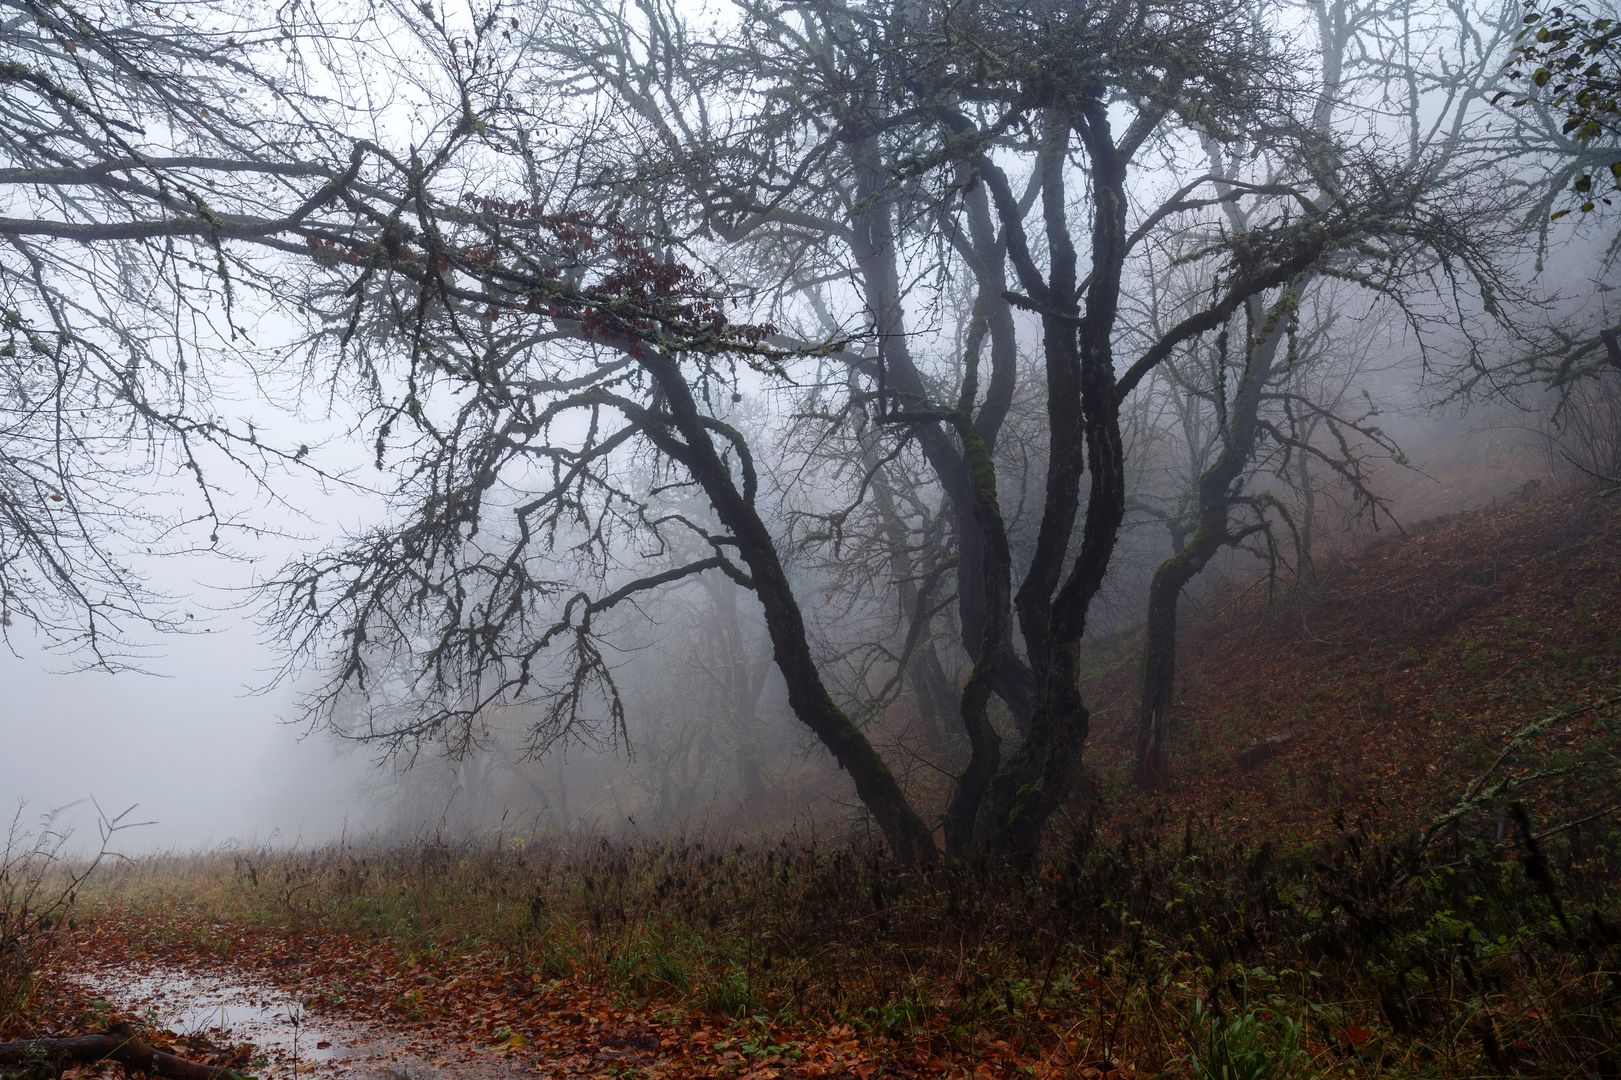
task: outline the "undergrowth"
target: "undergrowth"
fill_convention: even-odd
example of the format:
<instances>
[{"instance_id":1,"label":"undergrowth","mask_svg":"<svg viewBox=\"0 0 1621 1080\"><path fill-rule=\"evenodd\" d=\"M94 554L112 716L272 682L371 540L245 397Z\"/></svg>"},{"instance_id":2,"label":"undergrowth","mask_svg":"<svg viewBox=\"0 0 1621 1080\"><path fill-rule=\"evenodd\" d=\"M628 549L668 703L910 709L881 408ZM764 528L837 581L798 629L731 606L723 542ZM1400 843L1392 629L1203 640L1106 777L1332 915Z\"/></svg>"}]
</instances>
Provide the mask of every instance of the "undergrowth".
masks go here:
<instances>
[{"instance_id":1,"label":"undergrowth","mask_svg":"<svg viewBox=\"0 0 1621 1080\"><path fill-rule=\"evenodd\" d=\"M1503 609L1475 603L1470 522L1435 525L1419 561L1405 549L1367 555L1382 573L1319 604L1306 644L1281 632L1258 647L1241 619L1212 651L1225 665L1209 715L1233 726L1157 805L1124 797L1100 767L1090 791L1108 813L1076 823L1034 871L986 861L921 873L896 866L875 850L794 840L745 847L686 841L635 845L510 835L483 843L343 844L311 851L250 850L151 858L107 868L81 896L80 910L145 941L239 961L245 940L298 941L303 934L346 933L413 969L493 956L517 988L592 985L651 1015L729 1017L741 1053L786 1057L818 1031L970 1048L1000 1042L1056 1065L1048 1074L1244 1078L1517 1076L1573 1079L1621 1076L1621 858L1616 798L1621 742L1615 659L1613 532L1598 532L1587 511L1549 519L1570 536L1523 528L1530 505L1486 514L1492 559L1537 569ZM1232 769L1228 744L1265 734L1283 706L1301 713L1289 750L1251 773ZM368 992L347 975L299 989L319 1006ZM1276 663L1231 662L1240 647Z\"/></svg>"},{"instance_id":2,"label":"undergrowth","mask_svg":"<svg viewBox=\"0 0 1621 1080\"><path fill-rule=\"evenodd\" d=\"M319 928L371 936L415 959L491 950L538 979L594 981L640 1002L741 1018L851 1027L874 1038L1007 1039L1034 1050L1063 1041L1091 1061L1214 1079L1341 1075L1590 1077L1621 1071L1621 911L1617 902L1618 835L1604 816L1547 834L1516 801L1502 837L1455 830L1396 840L1348 823L1316 847L1286 853L1216 840L1195 825L1160 823L1114 839L1082 826L1059 856L1031 874L990 862L923 873L900 869L874 851L800 843L718 849L702 843L560 847L533 840L466 846L431 840L407 847L336 846L319 850L144 859L100 878L93 904L104 918L155 910L204 916L155 922L195 936L193 947L230 947L221 922L281 933Z\"/></svg>"},{"instance_id":3,"label":"undergrowth","mask_svg":"<svg viewBox=\"0 0 1621 1080\"><path fill-rule=\"evenodd\" d=\"M30 1015L42 972L57 949L74 912L80 889L110 854L109 843L120 830L131 827L126 814L109 818L97 809L100 846L92 856L69 857L70 831L60 827L57 811L45 813L30 825L25 804L17 805L0 848L0 1039L21 1027Z\"/></svg>"}]
</instances>

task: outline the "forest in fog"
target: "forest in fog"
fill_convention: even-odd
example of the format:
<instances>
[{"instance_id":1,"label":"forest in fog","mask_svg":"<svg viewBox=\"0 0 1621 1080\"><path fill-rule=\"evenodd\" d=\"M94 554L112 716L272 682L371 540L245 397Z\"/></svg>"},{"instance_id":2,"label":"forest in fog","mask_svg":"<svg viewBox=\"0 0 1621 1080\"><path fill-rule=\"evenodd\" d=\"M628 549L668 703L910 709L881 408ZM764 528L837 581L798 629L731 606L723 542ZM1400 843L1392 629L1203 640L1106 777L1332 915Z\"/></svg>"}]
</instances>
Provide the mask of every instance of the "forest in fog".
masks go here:
<instances>
[{"instance_id":1,"label":"forest in fog","mask_svg":"<svg viewBox=\"0 0 1621 1080\"><path fill-rule=\"evenodd\" d=\"M176 723L223 665L308 740L299 760L105 758L157 791L281 776L284 802L357 808L331 834L115 860L136 818L96 803L103 856L73 846L52 806L18 809L0 876L0 1069L91 1069L104 1057L173 1076L302 1068L297 1021L286 1057L100 1028L149 995L223 962L315 1011L466 1031L477 1008L485 1059L453 1069L351 1075L1100 1075L1615 1075L1621 938L1615 932L1621 457L1621 12L1535 0L545 0L487 3L0 0L0 620L16 714L0 703L11 776L72 776L99 752L75 727L85 679L109 705L154 672L173 678ZM392 990L364 995L297 950L306 931ZM175 642L252 623L255 644L192 662ZM616 1000L590 1049L557 1018L586 1012Z\"/></svg>"}]
</instances>

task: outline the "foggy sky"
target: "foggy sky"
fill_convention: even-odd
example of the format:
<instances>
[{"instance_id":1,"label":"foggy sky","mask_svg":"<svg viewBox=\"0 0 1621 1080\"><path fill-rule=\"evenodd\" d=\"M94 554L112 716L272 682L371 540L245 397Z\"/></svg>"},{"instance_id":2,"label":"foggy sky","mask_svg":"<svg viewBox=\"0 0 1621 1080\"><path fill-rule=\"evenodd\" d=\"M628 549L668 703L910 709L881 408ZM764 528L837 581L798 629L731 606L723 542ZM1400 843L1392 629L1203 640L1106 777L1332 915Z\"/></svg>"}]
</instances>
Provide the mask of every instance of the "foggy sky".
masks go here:
<instances>
[{"instance_id":1,"label":"foggy sky","mask_svg":"<svg viewBox=\"0 0 1621 1080\"><path fill-rule=\"evenodd\" d=\"M0 649L0 807L9 819L21 800L25 824L75 802L62 820L77 833L75 847L96 843L96 803L109 815L136 806L129 819L154 823L119 835L116 851L191 849L229 843L319 841L373 825L377 819L357 797L356 782L371 769L372 753L339 746L327 735L283 722L295 717L299 686L290 682L266 690L280 657L264 643L243 589L301 549L310 550L378 513L360 495L317 486L304 477L281 477L276 483L302 514L262 503L234 508L239 518L293 535L227 536L227 557L210 553L130 558L153 590L180 601L189 633L162 635L134 626L138 671L82 671L83 654L46 651L25 622L10 627L14 656ZM341 420L322 420L313 458L330 467L345 467L359 454L341 442ZM154 476L150 498L178 516L189 510L173 481ZM226 492L244 488L241 474L220 463L210 476ZM269 417L264 407L246 410L264 423Z\"/></svg>"}]
</instances>

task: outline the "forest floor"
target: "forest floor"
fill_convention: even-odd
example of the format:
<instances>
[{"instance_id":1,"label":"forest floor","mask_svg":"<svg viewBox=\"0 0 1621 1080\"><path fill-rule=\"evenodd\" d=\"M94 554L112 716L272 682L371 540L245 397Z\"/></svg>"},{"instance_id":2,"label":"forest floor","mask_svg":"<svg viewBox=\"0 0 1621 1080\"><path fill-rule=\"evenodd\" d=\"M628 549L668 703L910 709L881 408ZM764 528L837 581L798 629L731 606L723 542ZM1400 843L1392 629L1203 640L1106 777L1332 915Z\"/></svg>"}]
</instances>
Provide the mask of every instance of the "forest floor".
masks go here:
<instances>
[{"instance_id":1,"label":"forest floor","mask_svg":"<svg viewBox=\"0 0 1621 1080\"><path fill-rule=\"evenodd\" d=\"M73 933L54 999L63 1029L100 1030L112 1019L133 1019L160 1033L154 1041L190 1058L257 1076L349 1078L353 1080L505 1080L510 1077L661 1077L694 1076L777 1077L972 1076L974 1063L1016 1057L988 1046L956 1064L920 1045L862 1046L854 1030L732 1018L629 996L595 979L544 977L495 949L413 949L335 929L191 923L191 917L125 910L114 919L101 915Z\"/></svg>"},{"instance_id":2,"label":"forest floor","mask_svg":"<svg viewBox=\"0 0 1621 1080\"><path fill-rule=\"evenodd\" d=\"M702 844L377 848L150 858L110 868L82 894L26 1013L0 1014L0 1035L97 1030L116 1018L146 1023L181 1054L265 1076L401 1077L1079 1077L1612 1076L1621 1032L1621 955L1613 819L1621 763L1621 501L1549 489L1411 527L1322 567L1308 589L1242 591L1197 615L1186 634L1172 785L1151 798L1130 789L1131 643L1098 672L1091 783L1073 811L1074 836L1038 875L975 867L923 878L898 875L875 852L797 845L712 851ZM1276 752L1245 769L1240 752L1271 737ZM1458 806L1444 831L1422 828Z\"/></svg>"},{"instance_id":3,"label":"forest floor","mask_svg":"<svg viewBox=\"0 0 1621 1080\"><path fill-rule=\"evenodd\" d=\"M1429 820L1495 759L1517 732L1539 717L1599 702L1621 692L1621 502L1545 485L1537 490L1395 531L1323 565L1309 586L1270 592L1262 582L1189 616L1183 638L1171 783L1163 794L1146 800L1131 789L1136 665L1134 650L1093 685L1098 707L1089 749L1098 799L1112 821L1127 828L1155 811L1230 836L1319 837L1335 818L1356 818L1394 830ZM1607 714L1597 709L1552 733L1544 750L1585 746ZM1273 751L1264 764L1243 768L1241 753L1271 739Z\"/></svg>"}]
</instances>

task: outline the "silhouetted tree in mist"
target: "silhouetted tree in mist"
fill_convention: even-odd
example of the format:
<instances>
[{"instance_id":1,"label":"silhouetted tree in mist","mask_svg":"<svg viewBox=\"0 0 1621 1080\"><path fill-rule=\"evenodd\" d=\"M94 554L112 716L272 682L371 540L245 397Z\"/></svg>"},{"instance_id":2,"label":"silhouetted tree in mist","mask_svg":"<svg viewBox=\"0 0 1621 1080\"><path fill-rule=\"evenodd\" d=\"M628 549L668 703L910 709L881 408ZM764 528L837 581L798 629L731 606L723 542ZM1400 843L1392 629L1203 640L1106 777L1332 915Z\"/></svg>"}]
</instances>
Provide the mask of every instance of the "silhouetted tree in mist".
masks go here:
<instances>
[{"instance_id":1,"label":"silhouetted tree in mist","mask_svg":"<svg viewBox=\"0 0 1621 1080\"><path fill-rule=\"evenodd\" d=\"M1306 80L1249 5L1125 3L1095 7L1005 8L993 4L740 6L722 42L663 8L553 10L515 62L524 93L485 104L484 139L511 164L512 193L476 198L461 243L489 250L482 322L430 302L409 276L360 290L347 347L367 366L398 354L443 389L387 404L384 440L414 439L397 523L289 573L285 614L315 611L314 627L345 628L340 684L358 684L384 670L413 670L378 737L451 739L494 702L537 694L541 741L622 712L596 629L605 612L696 575L724 574L757 596L794 712L839 762L896 855L919 862L936 858L929 813L836 697L765 504L765 478L782 474L728 418L744 381L790 396L802 377L844 368L803 420L854 433L853 508L881 496L900 460L949 522L957 642L969 663L952 718L967 743L942 807L946 849L1031 855L1077 779L1088 722L1078 665L1089 614L1109 566L1128 498L1120 404L1177 351L1223 331L1236 317L1314 271L1370 284L1426 286L1441 261L1486 292L1497 271L1482 240L1495 208L1447 201L1421 162L1395 163L1341 145L1311 122ZM644 311L610 300L569 318L518 316L548 271L588 293L593 251L607 253L600 293L619 292L648 256L612 221L651 238L659 266L679 267L683 249L707 260L734 290L760 282L774 331L746 341L673 336ZM1135 251L1200 219L1215 224L1207 243L1188 254L1213 285L1164 331L1123 349L1120 314ZM939 341L912 329L917 293L951 274L970 284L971 314ZM1171 166L1169 192L1134 210L1132 169L1162 169L1189 137L1227 147L1227 170ZM703 495L705 514L660 514L626 482L632 471ZM1037 422L1022 476L998 456L1022 386ZM679 539L696 557L657 572L621 565L619 552L667 550ZM560 213L596 239L588 252L534 236ZM700 305L698 280L672 268L660 304ZM610 116L570 105L582 85L625 106ZM1016 533L1003 498L1038 475ZM545 569L566 523L572 574ZM535 115L571 117L537 144L527 125ZM831 524L849 496L827 489L815 511ZM544 219L527 210L544 194L556 208ZM562 609L560 618L537 619L540 602Z\"/></svg>"},{"instance_id":2,"label":"silhouetted tree in mist","mask_svg":"<svg viewBox=\"0 0 1621 1080\"><path fill-rule=\"evenodd\" d=\"M127 565L105 550L85 479L133 442L171 450L210 495L197 445L211 446L274 492L276 470L313 467L308 447L281 447L218 408L193 350L206 313L222 318L206 354L238 362L240 290L298 325L298 345L263 358L264 372L342 402L385 513L336 544L300 555L264 586L290 675L314 667L310 717L407 757L429 747L473 755L521 716L526 750L627 737L624 643L685 605L674 632L701 635L711 722L671 730L663 804L716 769L703 748L729 738L741 789L753 789L747 733L766 683L755 618L795 718L839 767L896 858L1034 857L1078 782L1090 720L1081 664L1128 510L1142 493L1123 417L1144 395L1184 393L1202 467L1177 519L1179 549L1151 589L1144 779L1161 777L1178 595L1213 553L1282 520L1249 479L1264 463L1314 461L1358 483L1356 437L1380 443L1372 426L1300 376L1309 355L1332 356L1333 331L1308 308L1375 296L1417 340L1445 325L1472 373L1492 369L1480 341L1501 326L1517 190L1453 128L1421 132L1416 109L1392 148L1365 130L1386 103L1343 94L1349 35L1392 17L1389 10L1317 3L1322 56L1304 58L1286 35L1293 12L1243 0L1111 0L1101 4L818 0L784 7L743 0L706 25L663 3L497 8L460 20L426 7L378 6L343 28L274 23L252 38L211 7L202 30L101 32L105 13L32 6L0 31L38 56L9 70L8 206L29 210L4 219L9 384L1 491L0 581L9 607L48 621L13 595L66 603L94 632L105 607L135 610ZM401 108L349 114L243 57L251 42L350 87L356 55L388 54ZM1460 66L1408 66L1384 93L1481 95L1477 73L1501 59L1486 46ZM884 726L903 686L917 703L916 736ZM180 146L134 143L133 130L163 120ZM263 125L234 110L238 98L287 107ZM85 588L84 557L112 588Z\"/></svg>"}]
</instances>

